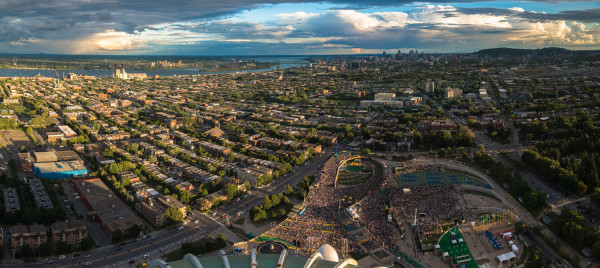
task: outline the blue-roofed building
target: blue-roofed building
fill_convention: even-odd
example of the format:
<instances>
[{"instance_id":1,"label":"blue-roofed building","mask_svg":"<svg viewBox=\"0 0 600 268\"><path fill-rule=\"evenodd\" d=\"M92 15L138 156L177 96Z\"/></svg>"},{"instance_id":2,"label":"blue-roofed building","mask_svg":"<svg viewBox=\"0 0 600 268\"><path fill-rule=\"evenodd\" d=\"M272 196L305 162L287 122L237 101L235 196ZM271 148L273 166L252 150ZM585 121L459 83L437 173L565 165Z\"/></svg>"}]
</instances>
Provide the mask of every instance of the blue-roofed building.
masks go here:
<instances>
[{"instance_id":1,"label":"blue-roofed building","mask_svg":"<svg viewBox=\"0 0 600 268\"><path fill-rule=\"evenodd\" d=\"M33 163L33 171L35 175L41 178L46 179L56 180L65 179L70 179L79 177L87 175L88 171L84 165L79 161L56 161L58 162L53 162Z\"/></svg>"}]
</instances>

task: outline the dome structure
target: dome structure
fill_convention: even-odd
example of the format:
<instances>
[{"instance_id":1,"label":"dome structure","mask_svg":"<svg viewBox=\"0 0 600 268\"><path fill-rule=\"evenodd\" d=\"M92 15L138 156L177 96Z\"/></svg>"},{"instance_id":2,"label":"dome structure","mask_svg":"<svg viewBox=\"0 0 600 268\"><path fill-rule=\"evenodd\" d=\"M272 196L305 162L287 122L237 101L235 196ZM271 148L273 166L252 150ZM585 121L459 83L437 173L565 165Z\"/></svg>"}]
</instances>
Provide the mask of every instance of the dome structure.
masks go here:
<instances>
[{"instance_id":1,"label":"dome structure","mask_svg":"<svg viewBox=\"0 0 600 268\"><path fill-rule=\"evenodd\" d=\"M322 255L323 260L334 262L339 262L339 258L337 253L335 249L330 245L328 244L324 244L316 251Z\"/></svg>"}]
</instances>

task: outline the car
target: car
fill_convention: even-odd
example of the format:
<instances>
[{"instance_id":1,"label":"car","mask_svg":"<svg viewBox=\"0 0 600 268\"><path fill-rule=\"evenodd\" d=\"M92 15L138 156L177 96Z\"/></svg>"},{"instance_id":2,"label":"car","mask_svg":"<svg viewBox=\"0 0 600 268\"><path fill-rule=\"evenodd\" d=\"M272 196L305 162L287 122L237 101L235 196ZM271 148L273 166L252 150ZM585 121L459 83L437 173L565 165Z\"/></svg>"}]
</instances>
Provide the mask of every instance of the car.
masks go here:
<instances>
[{"instance_id":1,"label":"car","mask_svg":"<svg viewBox=\"0 0 600 268\"><path fill-rule=\"evenodd\" d=\"M38 260L36 259L32 259L32 262L38 262Z\"/></svg>"},{"instance_id":2,"label":"car","mask_svg":"<svg viewBox=\"0 0 600 268\"><path fill-rule=\"evenodd\" d=\"M200 221L196 220L193 222L197 224L197 223Z\"/></svg>"},{"instance_id":3,"label":"car","mask_svg":"<svg viewBox=\"0 0 600 268\"><path fill-rule=\"evenodd\" d=\"M149 258L150 257L149 253L147 253L142 256L145 258Z\"/></svg>"},{"instance_id":4,"label":"car","mask_svg":"<svg viewBox=\"0 0 600 268\"><path fill-rule=\"evenodd\" d=\"M91 262L87 262L86 261L85 266L90 266L92 263Z\"/></svg>"},{"instance_id":5,"label":"car","mask_svg":"<svg viewBox=\"0 0 600 268\"><path fill-rule=\"evenodd\" d=\"M75 196L75 199L80 199L80 197L79 196Z\"/></svg>"},{"instance_id":6,"label":"car","mask_svg":"<svg viewBox=\"0 0 600 268\"><path fill-rule=\"evenodd\" d=\"M90 256L92 255L88 254L83 257L87 258L92 257Z\"/></svg>"},{"instance_id":7,"label":"car","mask_svg":"<svg viewBox=\"0 0 600 268\"><path fill-rule=\"evenodd\" d=\"M80 253L76 253L75 252L74 257L76 257L80 256Z\"/></svg>"},{"instance_id":8,"label":"car","mask_svg":"<svg viewBox=\"0 0 600 268\"><path fill-rule=\"evenodd\" d=\"M129 264L134 264L135 262L135 260L129 260Z\"/></svg>"},{"instance_id":9,"label":"car","mask_svg":"<svg viewBox=\"0 0 600 268\"><path fill-rule=\"evenodd\" d=\"M78 193L73 193L73 196L78 196Z\"/></svg>"},{"instance_id":10,"label":"car","mask_svg":"<svg viewBox=\"0 0 600 268\"><path fill-rule=\"evenodd\" d=\"M67 257L65 255L61 255L60 254L59 259L64 259Z\"/></svg>"},{"instance_id":11,"label":"car","mask_svg":"<svg viewBox=\"0 0 600 268\"><path fill-rule=\"evenodd\" d=\"M180 230L181 230L185 227L183 226L181 226L177 229Z\"/></svg>"}]
</instances>

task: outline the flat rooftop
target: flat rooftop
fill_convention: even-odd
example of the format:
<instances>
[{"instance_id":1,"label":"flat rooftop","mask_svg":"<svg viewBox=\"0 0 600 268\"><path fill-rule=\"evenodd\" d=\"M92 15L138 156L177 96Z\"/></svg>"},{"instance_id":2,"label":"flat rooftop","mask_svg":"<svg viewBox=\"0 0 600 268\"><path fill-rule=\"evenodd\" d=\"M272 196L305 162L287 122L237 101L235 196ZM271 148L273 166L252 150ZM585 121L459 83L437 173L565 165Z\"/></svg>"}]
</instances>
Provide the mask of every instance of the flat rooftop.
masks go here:
<instances>
[{"instance_id":1,"label":"flat rooftop","mask_svg":"<svg viewBox=\"0 0 600 268\"><path fill-rule=\"evenodd\" d=\"M33 166L40 170L41 173L47 173L66 172L80 170L85 170L86 168L81 162L77 161L56 161L58 162L54 162L34 163Z\"/></svg>"},{"instance_id":2,"label":"flat rooftop","mask_svg":"<svg viewBox=\"0 0 600 268\"><path fill-rule=\"evenodd\" d=\"M138 218L131 212L128 207L114 192L110 190L106 184L99 179L91 179L89 180L74 180L73 182L75 185L81 192L84 198L107 226L112 230L121 229L126 229L134 225L142 225Z\"/></svg>"}]
</instances>

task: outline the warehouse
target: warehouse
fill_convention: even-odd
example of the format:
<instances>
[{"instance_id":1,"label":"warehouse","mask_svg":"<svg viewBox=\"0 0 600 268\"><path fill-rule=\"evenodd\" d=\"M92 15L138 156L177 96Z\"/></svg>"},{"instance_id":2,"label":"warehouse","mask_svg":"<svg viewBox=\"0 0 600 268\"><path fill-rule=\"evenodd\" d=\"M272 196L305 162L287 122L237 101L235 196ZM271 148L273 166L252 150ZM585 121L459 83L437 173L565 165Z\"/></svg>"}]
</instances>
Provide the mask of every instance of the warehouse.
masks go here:
<instances>
[{"instance_id":1,"label":"warehouse","mask_svg":"<svg viewBox=\"0 0 600 268\"><path fill-rule=\"evenodd\" d=\"M104 230L112 237L117 230L121 230L123 233L127 233L136 225L141 227L143 224L121 199L117 196L98 178L84 180L73 180L74 187L90 211L88 212L87 216L98 221Z\"/></svg>"},{"instance_id":2,"label":"warehouse","mask_svg":"<svg viewBox=\"0 0 600 268\"><path fill-rule=\"evenodd\" d=\"M41 178L55 180L65 179L69 179L73 178L87 175L87 170L85 166L79 161L56 161L58 162L53 162L33 163L33 170L35 175Z\"/></svg>"}]
</instances>

